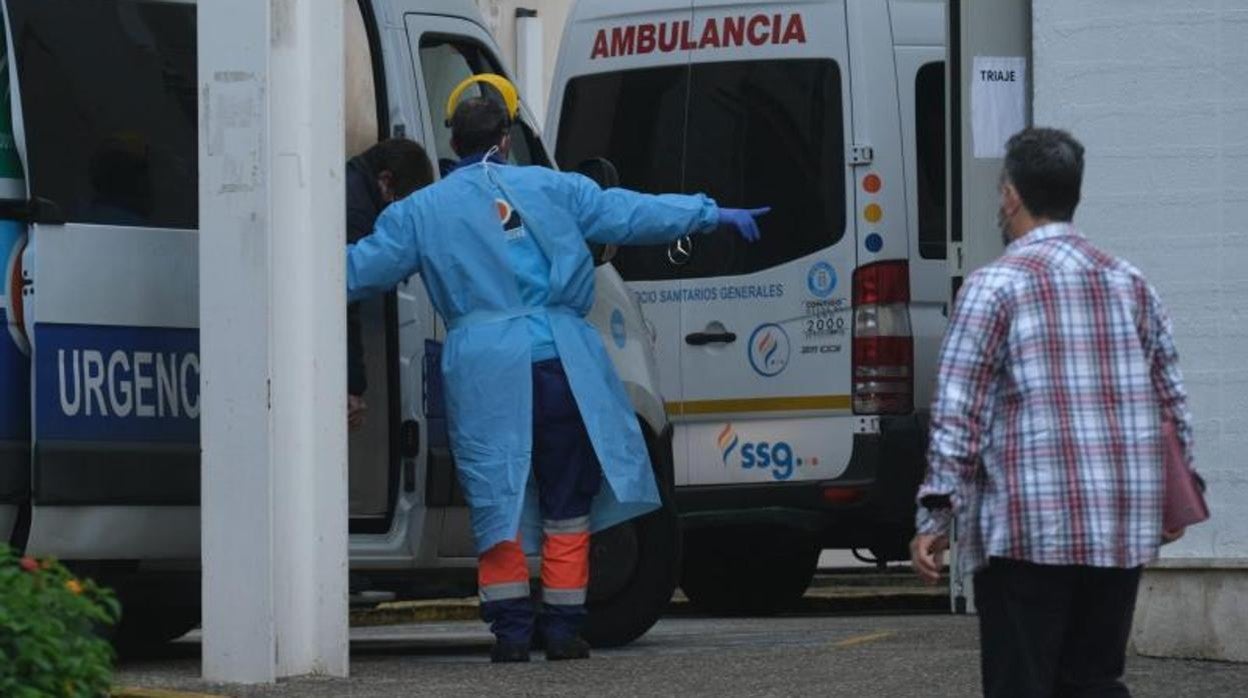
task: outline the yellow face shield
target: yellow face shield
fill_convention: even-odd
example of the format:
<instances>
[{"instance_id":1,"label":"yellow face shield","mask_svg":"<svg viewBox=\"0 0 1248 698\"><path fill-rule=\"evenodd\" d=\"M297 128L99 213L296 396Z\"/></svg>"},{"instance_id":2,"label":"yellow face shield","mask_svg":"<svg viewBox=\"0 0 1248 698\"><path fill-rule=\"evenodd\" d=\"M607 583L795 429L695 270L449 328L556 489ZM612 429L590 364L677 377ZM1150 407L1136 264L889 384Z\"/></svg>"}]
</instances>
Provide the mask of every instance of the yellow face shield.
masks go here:
<instances>
[{"instance_id":1,"label":"yellow face shield","mask_svg":"<svg viewBox=\"0 0 1248 698\"><path fill-rule=\"evenodd\" d=\"M448 127L454 111L465 91L474 84L479 83L488 84L499 92L503 99L508 118L513 121L518 117L519 99L518 92L513 84L503 76L491 73L484 73L471 76L459 83L451 93L447 101L445 119Z\"/></svg>"}]
</instances>

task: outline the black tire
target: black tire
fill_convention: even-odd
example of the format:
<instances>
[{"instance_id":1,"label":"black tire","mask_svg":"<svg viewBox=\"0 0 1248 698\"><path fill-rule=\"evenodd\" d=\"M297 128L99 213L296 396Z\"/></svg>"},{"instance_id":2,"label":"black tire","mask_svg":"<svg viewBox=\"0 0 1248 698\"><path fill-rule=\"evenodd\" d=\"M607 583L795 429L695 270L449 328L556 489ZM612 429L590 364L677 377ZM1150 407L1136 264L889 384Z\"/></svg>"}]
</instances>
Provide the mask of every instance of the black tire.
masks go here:
<instances>
[{"instance_id":1,"label":"black tire","mask_svg":"<svg viewBox=\"0 0 1248 698\"><path fill-rule=\"evenodd\" d=\"M162 607L138 605L123 606L122 620L107 634L119 656L125 658L141 657L151 654L199 626L201 618L200 608L196 605Z\"/></svg>"},{"instance_id":2,"label":"black tire","mask_svg":"<svg viewBox=\"0 0 1248 698\"><path fill-rule=\"evenodd\" d=\"M595 648L618 647L632 642L650 629L666 609L679 580L681 549L680 525L671 489L670 465L670 457L658 449L671 447L645 430L652 461L661 469L658 478L662 507L647 515L595 534L591 540L590 581L587 605L588 617L582 636Z\"/></svg>"},{"instance_id":3,"label":"black tire","mask_svg":"<svg viewBox=\"0 0 1248 698\"><path fill-rule=\"evenodd\" d=\"M136 562L71 561L66 564L76 575L93 579L101 586L112 590L121 606L121 617L116 624L95 626L97 634L111 643L119 656L126 658L147 656L199 626L201 618L200 597L200 572L196 570L153 572L139 572Z\"/></svg>"},{"instance_id":4,"label":"black tire","mask_svg":"<svg viewBox=\"0 0 1248 698\"><path fill-rule=\"evenodd\" d=\"M762 530L745 527L687 532L681 587L686 596L702 611L718 615L769 615L795 608L809 586L817 566L820 548L806 537L781 529L771 528Z\"/></svg>"}]
</instances>

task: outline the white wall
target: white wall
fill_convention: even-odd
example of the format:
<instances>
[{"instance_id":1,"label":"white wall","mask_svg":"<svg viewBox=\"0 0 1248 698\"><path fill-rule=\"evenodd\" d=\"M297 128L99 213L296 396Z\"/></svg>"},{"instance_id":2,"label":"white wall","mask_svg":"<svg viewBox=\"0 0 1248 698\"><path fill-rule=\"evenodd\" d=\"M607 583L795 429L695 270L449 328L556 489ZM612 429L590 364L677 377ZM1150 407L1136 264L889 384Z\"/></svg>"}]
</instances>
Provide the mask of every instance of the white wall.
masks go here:
<instances>
[{"instance_id":1,"label":"white wall","mask_svg":"<svg viewBox=\"0 0 1248 698\"><path fill-rule=\"evenodd\" d=\"M1167 557L1248 558L1248 93L1248 0L1034 0L1035 123L1068 128L1088 148L1083 201L1076 221L1092 239L1137 264L1160 291L1172 317L1196 425L1197 468L1208 481L1213 521L1190 531L1184 540L1163 550Z\"/></svg>"},{"instance_id":2,"label":"white wall","mask_svg":"<svg viewBox=\"0 0 1248 698\"><path fill-rule=\"evenodd\" d=\"M565 22L575 0L476 0L490 30L499 44L507 68L513 75L516 68L515 13L517 8L535 9L542 23L545 43L543 87L541 95L522 95L522 99L529 100L531 104L541 103L543 113L549 97L558 50ZM537 123L536 127L541 128L545 123Z\"/></svg>"},{"instance_id":3,"label":"white wall","mask_svg":"<svg viewBox=\"0 0 1248 698\"><path fill-rule=\"evenodd\" d=\"M1208 481L1212 520L1189 531L1184 540L1163 549L1163 560L1144 572L1131 640L1140 654L1248 662L1248 410L1248 144L1248 0L1033 0L1034 102L1035 123L1069 128L1087 147L1084 200L1075 222L1095 241L1137 264L1158 288L1171 314L1196 424L1196 466Z\"/></svg>"}]
</instances>

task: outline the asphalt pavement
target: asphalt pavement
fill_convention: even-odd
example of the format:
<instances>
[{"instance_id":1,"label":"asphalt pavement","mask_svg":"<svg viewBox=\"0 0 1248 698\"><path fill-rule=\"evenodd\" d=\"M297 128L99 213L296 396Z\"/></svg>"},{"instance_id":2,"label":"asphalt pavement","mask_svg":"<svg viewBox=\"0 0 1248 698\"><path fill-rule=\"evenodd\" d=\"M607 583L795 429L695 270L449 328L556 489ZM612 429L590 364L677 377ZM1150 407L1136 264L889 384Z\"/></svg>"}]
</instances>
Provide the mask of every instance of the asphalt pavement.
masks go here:
<instances>
[{"instance_id":1,"label":"asphalt pavement","mask_svg":"<svg viewBox=\"0 0 1248 698\"><path fill-rule=\"evenodd\" d=\"M598 651L587 661L547 663L537 653L528 665L490 665L488 655L491 639L483 624L472 620L353 628L351 679L300 678L269 686L212 686L199 681L198 639L193 634L169 647L162 656L124 662L116 676L120 686L149 688L144 696L168 696L168 689L220 696L344 697L439 696L876 696L964 697L978 695L977 631L975 618L932 613L908 615L860 615L810 613L769 618L670 617L660 621L650 633L626 648ZM1155 659L1133 656L1128 661L1128 682L1137 698L1239 696L1248 694L1248 665Z\"/></svg>"}]
</instances>

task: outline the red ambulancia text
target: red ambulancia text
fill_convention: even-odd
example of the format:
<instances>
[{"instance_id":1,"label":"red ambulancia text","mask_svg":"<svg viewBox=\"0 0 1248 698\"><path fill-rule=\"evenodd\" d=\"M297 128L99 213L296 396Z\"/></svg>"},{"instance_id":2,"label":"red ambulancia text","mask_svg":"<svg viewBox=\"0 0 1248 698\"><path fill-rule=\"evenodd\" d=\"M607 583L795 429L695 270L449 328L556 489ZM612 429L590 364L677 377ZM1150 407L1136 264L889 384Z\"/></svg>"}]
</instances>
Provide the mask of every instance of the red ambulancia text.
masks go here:
<instances>
[{"instance_id":1,"label":"red ambulancia text","mask_svg":"<svg viewBox=\"0 0 1248 698\"><path fill-rule=\"evenodd\" d=\"M752 16L709 18L698 27L688 20L620 26L598 30L591 52L591 59L681 51L749 46L761 46L767 44L784 45L792 43L805 44L807 39L801 14L757 14Z\"/></svg>"}]
</instances>

